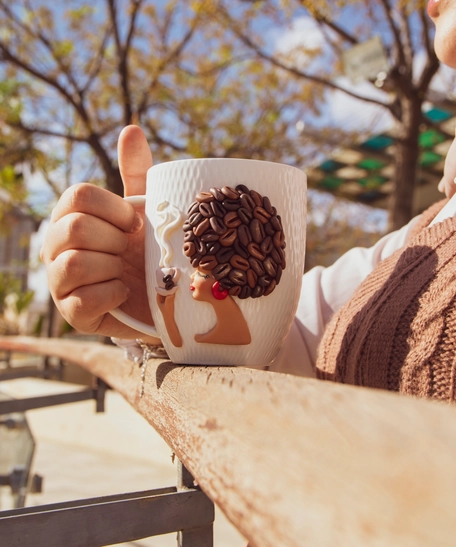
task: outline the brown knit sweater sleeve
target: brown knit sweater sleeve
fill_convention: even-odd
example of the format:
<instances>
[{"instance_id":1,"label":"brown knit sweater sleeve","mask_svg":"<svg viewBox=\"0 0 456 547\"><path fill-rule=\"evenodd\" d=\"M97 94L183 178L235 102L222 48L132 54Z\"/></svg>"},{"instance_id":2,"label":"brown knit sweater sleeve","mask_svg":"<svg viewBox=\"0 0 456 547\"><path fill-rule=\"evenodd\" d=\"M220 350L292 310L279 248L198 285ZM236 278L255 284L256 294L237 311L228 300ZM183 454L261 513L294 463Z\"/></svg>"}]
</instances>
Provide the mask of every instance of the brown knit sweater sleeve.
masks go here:
<instances>
[{"instance_id":1,"label":"brown knit sweater sleeve","mask_svg":"<svg viewBox=\"0 0 456 547\"><path fill-rule=\"evenodd\" d=\"M422 397L430 397L453 401L456 397L456 219L452 218L423 229L411 239L407 246L382 262L363 282L350 300L332 319L320 344L317 361L317 377L335 381L396 391Z\"/></svg>"}]
</instances>

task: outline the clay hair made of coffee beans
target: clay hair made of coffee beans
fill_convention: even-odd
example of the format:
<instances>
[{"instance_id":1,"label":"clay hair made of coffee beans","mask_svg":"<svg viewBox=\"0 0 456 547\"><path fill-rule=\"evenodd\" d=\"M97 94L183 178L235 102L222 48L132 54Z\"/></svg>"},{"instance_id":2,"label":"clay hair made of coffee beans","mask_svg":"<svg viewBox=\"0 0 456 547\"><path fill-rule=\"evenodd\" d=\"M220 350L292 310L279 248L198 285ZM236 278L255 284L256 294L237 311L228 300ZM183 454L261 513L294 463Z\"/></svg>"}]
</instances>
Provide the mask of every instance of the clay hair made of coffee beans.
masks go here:
<instances>
[{"instance_id":1,"label":"clay hair made of coffee beans","mask_svg":"<svg viewBox=\"0 0 456 547\"><path fill-rule=\"evenodd\" d=\"M195 341L203 343L242 345L251 343L250 331L241 310L233 298L244 299L266 297L272 293L281 280L282 272L286 268L285 251L286 244L281 219L268 197L248 188L244 184L233 188L226 186L220 189L215 187L198 194L188 210L188 217L183 226L184 234L183 251L195 269L190 287L194 299L212 303L217 317L217 323L208 333L195 335Z\"/></svg>"}]
</instances>

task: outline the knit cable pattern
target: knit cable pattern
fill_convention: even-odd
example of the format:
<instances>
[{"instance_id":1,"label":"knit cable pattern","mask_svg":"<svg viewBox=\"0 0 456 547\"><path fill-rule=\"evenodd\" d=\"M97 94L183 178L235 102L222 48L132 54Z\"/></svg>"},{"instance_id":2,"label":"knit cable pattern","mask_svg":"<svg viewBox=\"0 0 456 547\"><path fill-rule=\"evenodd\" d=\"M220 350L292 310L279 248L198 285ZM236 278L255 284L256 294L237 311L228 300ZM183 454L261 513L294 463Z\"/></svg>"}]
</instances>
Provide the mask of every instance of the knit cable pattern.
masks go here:
<instances>
[{"instance_id":1,"label":"knit cable pattern","mask_svg":"<svg viewBox=\"0 0 456 547\"><path fill-rule=\"evenodd\" d=\"M455 397L456 353L456 219L452 218L423 229L411 239L408 245L385 260L367 277L354 294L352 298L330 321L319 348L317 362L317 377L357 385L397 391L414 396L454 401Z\"/></svg>"}]
</instances>

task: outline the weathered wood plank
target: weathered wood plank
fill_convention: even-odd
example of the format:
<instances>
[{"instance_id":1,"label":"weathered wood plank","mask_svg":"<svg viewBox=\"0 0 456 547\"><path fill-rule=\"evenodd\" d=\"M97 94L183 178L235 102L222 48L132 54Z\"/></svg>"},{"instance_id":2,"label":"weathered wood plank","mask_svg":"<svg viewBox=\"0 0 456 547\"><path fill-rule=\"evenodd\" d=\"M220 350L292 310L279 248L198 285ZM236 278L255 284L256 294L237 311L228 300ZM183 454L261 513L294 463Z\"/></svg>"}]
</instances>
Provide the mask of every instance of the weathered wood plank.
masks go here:
<instances>
[{"instance_id":1,"label":"weathered wood plank","mask_svg":"<svg viewBox=\"0 0 456 547\"><path fill-rule=\"evenodd\" d=\"M452 509L456 506L456 409L445 404L413 399L395 394L241 368L219 367L177 366L165 361L151 361L147 369L144 396L140 399L140 369L123 358L122 350L97 344L61 340L3 337L0 341L0 349L37 352L73 360L101 378L118 391L153 425L195 477L205 492L218 504L233 523L252 544L263 547L284 545L288 547L349 545L355 546L454 546L456 523Z\"/></svg>"}]
</instances>

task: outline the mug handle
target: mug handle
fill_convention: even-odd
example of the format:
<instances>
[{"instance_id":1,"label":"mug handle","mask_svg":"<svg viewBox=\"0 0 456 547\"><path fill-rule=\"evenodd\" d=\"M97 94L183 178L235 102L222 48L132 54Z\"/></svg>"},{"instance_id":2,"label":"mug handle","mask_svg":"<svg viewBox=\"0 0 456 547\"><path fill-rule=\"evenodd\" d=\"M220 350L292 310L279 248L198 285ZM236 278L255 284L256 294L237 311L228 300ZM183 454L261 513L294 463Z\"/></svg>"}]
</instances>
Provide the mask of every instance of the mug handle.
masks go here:
<instances>
[{"instance_id":1,"label":"mug handle","mask_svg":"<svg viewBox=\"0 0 456 547\"><path fill-rule=\"evenodd\" d=\"M116 308L108 312L118 320L123 323L138 331L160 339L161 337L158 333L155 327L135 319L118 308ZM124 197L124 200L134 205L143 205L147 198L143 195L136 195L134 196L130 196Z\"/></svg>"}]
</instances>

